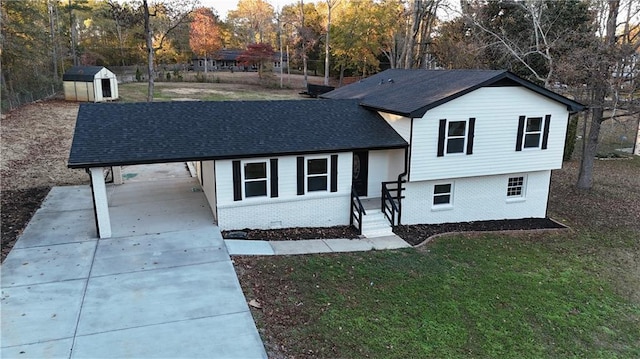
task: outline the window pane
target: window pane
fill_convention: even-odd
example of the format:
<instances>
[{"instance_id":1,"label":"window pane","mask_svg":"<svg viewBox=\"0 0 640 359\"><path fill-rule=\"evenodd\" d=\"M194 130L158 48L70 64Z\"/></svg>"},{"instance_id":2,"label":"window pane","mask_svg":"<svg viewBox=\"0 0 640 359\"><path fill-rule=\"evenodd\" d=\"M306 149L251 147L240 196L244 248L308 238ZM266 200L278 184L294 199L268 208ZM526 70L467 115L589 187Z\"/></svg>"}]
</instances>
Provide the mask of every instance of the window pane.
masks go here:
<instances>
[{"instance_id":1,"label":"window pane","mask_svg":"<svg viewBox=\"0 0 640 359\"><path fill-rule=\"evenodd\" d=\"M307 163L307 174L326 174L327 172L327 159L310 159Z\"/></svg>"},{"instance_id":2,"label":"window pane","mask_svg":"<svg viewBox=\"0 0 640 359\"><path fill-rule=\"evenodd\" d=\"M465 136L465 132L466 122L464 121L451 121L453 122L449 122L448 129L448 136Z\"/></svg>"},{"instance_id":3,"label":"window pane","mask_svg":"<svg viewBox=\"0 0 640 359\"><path fill-rule=\"evenodd\" d=\"M527 134L525 137L524 147L526 148L535 147L539 147L540 138L540 134Z\"/></svg>"},{"instance_id":4,"label":"window pane","mask_svg":"<svg viewBox=\"0 0 640 359\"><path fill-rule=\"evenodd\" d=\"M522 188L520 187L510 187L512 188L508 188L507 195L508 196L521 196L522 192Z\"/></svg>"},{"instance_id":5,"label":"window pane","mask_svg":"<svg viewBox=\"0 0 640 359\"><path fill-rule=\"evenodd\" d=\"M266 162L261 162L257 163L246 163L244 166L245 175L245 179L255 179L266 178Z\"/></svg>"},{"instance_id":6,"label":"window pane","mask_svg":"<svg viewBox=\"0 0 640 359\"><path fill-rule=\"evenodd\" d=\"M259 181L245 182L245 197L264 196L268 195L267 194L267 182L266 180L263 180Z\"/></svg>"},{"instance_id":7,"label":"window pane","mask_svg":"<svg viewBox=\"0 0 640 359\"><path fill-rule=\"evenodd\" d=\"M451 192L451 184L442 184L440 185L435 185L434 188L434 194L440 194L447 193L447 194Z\"/></svg>"},{"instance_id":8,"label":"window pane","mask_svg":"<svg viewBox=\"0 0 640 359\"><path fill-rule=\"evenodd\" d=\"M536 117L534 118L528 118L527 121L526 132L530 132L541 131L542 125L542 118L540 117Z\"/></svg>"},{"instance_id":9,"label":"window pane","mask_svg":"<svg viewBox=\"0 0 640 359\"><path fill-rule=\"evenodd\" d=\"M436 205L445 204L449 204L450 202L450 195L448 194L444 195L435 195L433 199L433 204Z\"/></svg>"},{"instance_id":10,"label":"window pane","mask_svg":"<svg viewBox=\"0 0 640 359\"><path fill-rule=\"evenodd\" d=\"M313 177L308 177L307 182L307 190L310 191L326 191L327 189L327 176L317 176Z\"/></svg>"},{"instance_id":11,"label":"window pane","mask_svg":"<svg viewBox=\"0 0 640 359\"><path fill-rule=\"evenodd\" d=\"M454 139L448 139L447 142L447 153L460 153L464 152L464 147L465 139L463 138L456 138Z\"/></svg>"}]
</instances>

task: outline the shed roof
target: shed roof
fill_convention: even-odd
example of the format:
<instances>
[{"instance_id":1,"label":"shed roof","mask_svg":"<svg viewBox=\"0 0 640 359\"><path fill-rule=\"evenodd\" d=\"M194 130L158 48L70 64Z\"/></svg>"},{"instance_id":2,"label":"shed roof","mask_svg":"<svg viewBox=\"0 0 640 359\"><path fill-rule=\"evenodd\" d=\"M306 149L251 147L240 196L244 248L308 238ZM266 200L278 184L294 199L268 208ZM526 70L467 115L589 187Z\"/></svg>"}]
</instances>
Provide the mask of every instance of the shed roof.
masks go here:
<instances>
[{"instance_id":1,"label":"shed roof","mask_svg":"<svg viewBox=\"0 0 640 359\"><path fill-rule=\"evenodd\" d=\"M321 95L322 98L339 99L359 99L361 104L369 108L412 118L422 117L428 110L482 87L495 86L523 86L544 96L564 104L568 107L569 111L580 111L584 109L583 105L519 77L505 70L418 70L390 69L360 81Z\"/></svg>"},{"instance_id":2,"label":"shed roof","mask_svg":"<svg viewBox=\"0 0 640 359\"><path fill-rule=\"evenodd\" d=\"M377 113L359 106L357 100L289 100L285 101L171 102L102 104L81 104L79 110L68 166L75 168L201 160L224 159L347 151L362 149L404 148L409 145Z\"/></svg>"},{"instance_id":3,"label":"shed roof","mask_svg":"<svg viewBox=\"0 0 640 359\"><path fill-rule=\"evenodd\" d=\"M63 81L68 81L91 82L94 80L96 74L100 72L104 67L102 66L75 66L67 70L63 75Z\"/></svg>"}]
</instances>

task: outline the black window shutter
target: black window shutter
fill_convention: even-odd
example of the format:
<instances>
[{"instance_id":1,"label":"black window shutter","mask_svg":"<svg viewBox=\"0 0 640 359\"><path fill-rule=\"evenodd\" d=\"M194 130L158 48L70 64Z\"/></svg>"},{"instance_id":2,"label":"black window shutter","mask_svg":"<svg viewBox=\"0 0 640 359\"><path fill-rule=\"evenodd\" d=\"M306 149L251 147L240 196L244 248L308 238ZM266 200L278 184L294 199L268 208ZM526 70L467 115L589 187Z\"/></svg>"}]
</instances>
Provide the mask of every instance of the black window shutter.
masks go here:
<instances>
[{"instance_id":1,"label":"black window shutter","mask_svg":"<svg viewBox=\"0 0 640 359\"><path fill-rule=\"evenodd\" d=\"M518 130L517 134L516 147L516 151L520 151L522 150L523 140L524 128L526 120L525 116L520 116L519 119Z\"/></svg>"},{"instance_id":2,"label":"black window shutter","mask_svg":"<svg viewBox=\"0 0 640 359\"><path fill-rule=\"evenodd\" d=\"M445 141L446 131L446 119L441 119L439 123L439 134L438 141L437 156L440 157L444 156Z\"/></svg>"},{"instance_id":3,"label":"black window shutter","mask_svg":"<svg viewBox=\"0 0 640 359\"><path fill-rule=\"evenodd\" d=\"M546 115L545 118L544 128L543 137L541 148L544 150L545 149L547 149L548 144L548 140L550 124L551 115Z\"/></svg>"},{"instance_id":4,"label":"black window shutter","mask_svg":"<svg viewBox=\"0 0 640 359\"><path fill-rule=\"evenodd\" d=\"M471 155L473 152L474 133L475 129L475 118L469 118L468 125L469 126L468 131L468 135L466 153L467 155Z\"/></svg>"},{"instance_id":5,"label":"black window shutter","mask_svg":"<svg viewBox=\"0 0 640 359\"><path fill-rule=\"evenodd\" d=\"M305 177L304 170L304 157L297 157L297 195L304 195L304 181Z\"/></svg>"},{"instance_id":6,"label":"black window shutter","mask_svg":"<svg viewBox=\"0 0 640 359\"><path fill-rule=\"evenodd\" d=\"M270 196L273 198L278 197L278 160L276 159L270 159L270 192L271 192Z\"/></svg>"},{"instance_id":7,"label":"black window shutter","mask_svg":"<svg viewBox=\"0 0 640 359\"><path fill-rule=\"evenodd\" d=\"M233 182L233 189L234 201L238 201L242 200L242 190L241 185L242 187L241 174L241 166L240 161L234 161L232 162Z\"/></svg>"},{"instance_id":8,"label":"black window shutter","mask_svg":"<svg viewBox=\"0 0 640 359\"><path fill-rule=\"evenodd\" d=\"M333 192L337 192L337 186L338 164L338 155L331 155L331 166L330 191Z\"/></svg>"}]
</instances>

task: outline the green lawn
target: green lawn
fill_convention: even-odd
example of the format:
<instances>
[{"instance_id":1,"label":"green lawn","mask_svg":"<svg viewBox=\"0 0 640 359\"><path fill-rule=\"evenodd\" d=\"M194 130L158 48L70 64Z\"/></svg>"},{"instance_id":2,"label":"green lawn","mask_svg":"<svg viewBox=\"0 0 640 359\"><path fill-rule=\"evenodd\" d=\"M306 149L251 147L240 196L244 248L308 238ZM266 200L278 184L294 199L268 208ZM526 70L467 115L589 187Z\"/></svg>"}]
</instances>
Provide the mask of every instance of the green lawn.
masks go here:
<instances>
[{"instance_id":1,"label":"green lawn","mask_svg":"<svg viewBox=\"0 0 640 359\"><path fill-rule=\"evenodd\" d=\"M582 236L561 234L532 238L489 235L473 238L459 236L441 239L421 250L381 251L354 254L301 256L251 259L253 271L259 272L261 285L247 287L248 298L256 297L263 302L264 310L254 312L262 326L271 326L275 341L286 345L295 357L311 350L315 357L427 358L466 357L518 358L571 357L640 357L640 307L615 293L606 274L600 276L608 263L601 261L581 243L596 241ZM608 245L624 250L637 239L632 232ZM284 323L272 323L268 313L275 310L289 313Z\"/></svg>"}]
</instances>

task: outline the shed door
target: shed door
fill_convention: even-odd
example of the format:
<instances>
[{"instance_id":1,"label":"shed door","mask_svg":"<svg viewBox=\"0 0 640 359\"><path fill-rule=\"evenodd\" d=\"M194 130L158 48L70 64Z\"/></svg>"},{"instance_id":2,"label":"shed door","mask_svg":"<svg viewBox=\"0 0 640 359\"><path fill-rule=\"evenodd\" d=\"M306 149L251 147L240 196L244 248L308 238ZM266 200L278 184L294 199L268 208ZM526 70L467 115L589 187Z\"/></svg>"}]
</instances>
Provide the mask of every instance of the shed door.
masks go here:
<instances>
[{"instance_id":1,"label":"shed door","mask_svg":"<svg viewBox=\"0 0 640 359\"><path fill-rule=\"evenodd\" d=\"M362 197L366 197L368 194L368 151L357 151L353 153L353 169L352 184L358 196Z\"/></svg>"},{"instance_id":2,"label":"shed door","mask_svg":"<svg viewBox=\"0 0 640 359\"><path fill-rule=\"evenodd\" d=\"M105 98L111 98L112 96L111 94L110 79L101 79L102 91L102 97Z\"/></svg>"}]
</instances>

